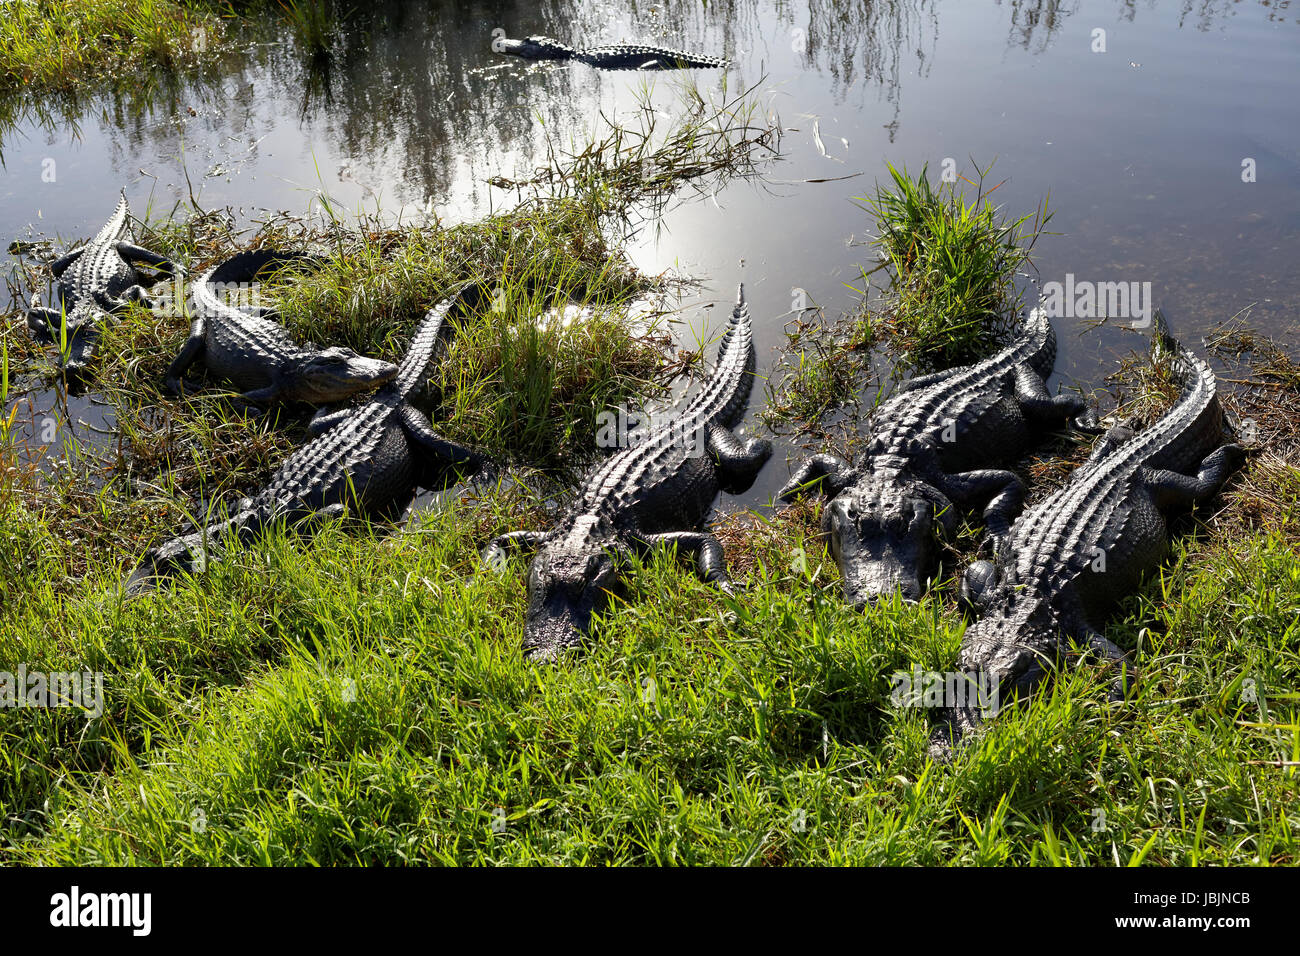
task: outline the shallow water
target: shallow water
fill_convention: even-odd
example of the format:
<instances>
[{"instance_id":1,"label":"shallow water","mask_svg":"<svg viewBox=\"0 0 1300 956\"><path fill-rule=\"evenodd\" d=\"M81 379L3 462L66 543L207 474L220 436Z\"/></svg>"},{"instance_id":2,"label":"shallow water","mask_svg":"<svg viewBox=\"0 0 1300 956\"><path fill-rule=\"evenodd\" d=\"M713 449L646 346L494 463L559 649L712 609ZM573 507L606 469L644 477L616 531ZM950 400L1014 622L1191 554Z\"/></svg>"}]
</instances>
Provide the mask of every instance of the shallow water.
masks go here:
<instances>
[{"instance_id":1,"label":"shallow water","mask_svg":"<svg viewBox=\"0 0 1300 956\"><path fill-rule=\"evenodd\" d=\"M900 0L896 2L663 2L650 6L583 2L380 4L346 21L326 75L270 31L260 28L247 48L224 48L204 78L140 96L92 99L81 105L74 125L26 120L0 132L0 235L84 237L98 229L123 185L136 212L164 212L193 195L204 208L231 205L251 220L265 210L318 211L322 194L338 207L411 219L431 211L450 222L511 204L513 194L487 185L490 176L523 176L544 160L546 139L581 142L600 114L621 116L645 86L666 115L678 107L679 74L602 73L579 64L529 64L490 52L491 31L551 34L577 46L637 39L732 57L726 71L694 71L700 88L717 96L759 83L784 127L783 153L765 183L733 182L711 197L682 201L632 242L632 258L648 273L676 269L704 280L704 294L685 302L686 324L717 327L743 279L758 333L761 372L771 365L798 288L833 317L854 304L871 221L852 201L886 176L885 162L969 176L996 158L990 182L1006 181L995 195L1008 211L1029 212L1049 192L1055 216L1035 255L1040 281L1136 282L1166 314L1176 335L1192 343L1217 323L1247 307L1251 324L1293 345L1300 286L1295 260L1300 219L1300 11L1286 2ZM1065 317L1056 320L1061 349L1054 382L1098 384L1121 353L1144 345L1136 333ZM740 505L763 503L789 473L780 453ZM72 402L72 419L99 423L94 405Z\"/></svg>"}]
</instances>

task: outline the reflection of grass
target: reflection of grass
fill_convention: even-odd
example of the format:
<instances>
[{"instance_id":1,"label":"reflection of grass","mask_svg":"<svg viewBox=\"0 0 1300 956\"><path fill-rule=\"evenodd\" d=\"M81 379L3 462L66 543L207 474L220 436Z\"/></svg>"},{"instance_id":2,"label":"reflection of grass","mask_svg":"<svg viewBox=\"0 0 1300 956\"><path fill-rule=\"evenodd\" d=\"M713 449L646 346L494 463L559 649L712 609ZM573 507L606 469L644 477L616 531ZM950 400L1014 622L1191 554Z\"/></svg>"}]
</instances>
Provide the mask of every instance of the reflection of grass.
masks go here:
<instances>
[{"instance_id":1,"label":"reflection of grass","mask_svg":"<svg viewBox=\"0 0 1300 956\"><path fill-rule=\"evenodd\" d=\"M328 53L333 32L339 19L335 11L336 4L331 0L277 0L283 15L290 25L300 49L310 56L319 57Z\"/></svg>"},{"instance_id":2,"label":"reflection of grass","mask_svg":"<svg viewBox=\"0 0 1300 956\"><path fill-rule=\"evenodd\" d=\"M920 364L944 368L983 356L1014 323L1020 303L1015 284L1016 270L1028 261L1029 254L1050 219L1046 198L1036 213L1009 220L987 198L998 186L986 192L981 171L974 199L968 203L954 184L932 186L924 168L916 179L890 165L893 186L878 185L874 195L864 200L877 220L879 235L875 241L891 274L892 305L884 317L884 329Z\"/></svg>"},{"instance_id":3,"label":"reflection of grass","mask_svg":"<svg viewBox=\"0 0 1300 956\"><path fill-rule=\"evenodd\" d=\"M221 37L221 21L192 4L170 0L134 0L126 4L113 0L28 0L5 4L0 22L0 88L12 90L25 86L35 92L68 92L98 81L133 82L143 70L171 68L198 61Z\"/></svg>"}]
</instances>

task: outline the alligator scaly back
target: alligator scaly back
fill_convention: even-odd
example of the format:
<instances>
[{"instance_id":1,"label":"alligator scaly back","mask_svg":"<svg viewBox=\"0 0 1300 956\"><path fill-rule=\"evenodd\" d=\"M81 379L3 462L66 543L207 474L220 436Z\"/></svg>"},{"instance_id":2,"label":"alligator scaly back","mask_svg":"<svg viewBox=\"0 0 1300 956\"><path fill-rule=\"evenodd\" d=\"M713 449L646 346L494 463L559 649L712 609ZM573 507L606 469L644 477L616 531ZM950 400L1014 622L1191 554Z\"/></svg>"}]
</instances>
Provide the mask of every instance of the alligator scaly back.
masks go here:
<instances>
[{"instance_id":1,"label":"alligator scaly back","mask_svg":"<svg viewBox=\"0 0 1300 956\"><path fill-rule=\"evenodd\" d=\"M529 576L524 648L534 659L548 659L580 641L594 614L607 606L610 590L617 588L631 554L646 555L657 547L673 547L679 555L693 558L699 578L725 591L732 590L721 543L703 528L718 492L740 493L749 488L773 450L769 442L758 439L741 440L732 430L744 417L756 363L751 327L742 285L729 324L719 346L717 365L706 383L678 416L651 431L644 439L611 455L586 478L575 500L547 531L517 531L492 540L483 555L489 566L504 567L507 546L537 550Z\"/></svg>"},{"instance_id":2,"label":"alligator scaly back","mask_svg":"<svg viewBox=\"0 0 1300 956\"><path fill-rule=\"evenodd\" d=\"M1070 640L1097 656L1129 667L1127 655L1104 635L1103 623L1123 595L1132 591L1163 559L1169 547L1166 513L1200 504L1215 494L1244 457L1244 448L1230 442L1212 371L1203 359L1173 342L1158 313L1152 351L1171 362L1182 386L1178 399L1153 425L1136 435L1123 426L1111 430L1064 486L1019 517L997 562L978 561L964 573L961 588L963 602L980 617L963 635L958 669L992 687L996 700L1030 690L1045 677ZM977 726L981 718L972 708L955 707L946 726L935 731L933 753L946 754L954 737Z\"/></svg>"},{"instance_id":3,"label":"alligator scaly back","mask_svg":"<svg viewBox=\"0 0 1300 956\"><path fill-rule=\"evenodd\" d=\"M744 416L752 388L756 363L752 326L742 283L738 287L737 299L727 328L719 344L717 362L714 373L701 391L689 404L682 417L692 417L729 428L737 426Z\"/></svg>"},{"instance_id":4,"label":"alligator scaly back","mask_svg":"<svg viewBox=\"0 0 1300 956\"><path fill-rule=\"evenodd\" d=\"M720 68L728 64L726 59L704 54L693 54L669 48L638 44L618 44L581 49L576 49L552 38L540 35L531 35L521 40L510 39L498 36L493 39L492 49L496 52L537 60L575 60L603 70L657 70L695 68Z\"/></svg>"}]
</instances>

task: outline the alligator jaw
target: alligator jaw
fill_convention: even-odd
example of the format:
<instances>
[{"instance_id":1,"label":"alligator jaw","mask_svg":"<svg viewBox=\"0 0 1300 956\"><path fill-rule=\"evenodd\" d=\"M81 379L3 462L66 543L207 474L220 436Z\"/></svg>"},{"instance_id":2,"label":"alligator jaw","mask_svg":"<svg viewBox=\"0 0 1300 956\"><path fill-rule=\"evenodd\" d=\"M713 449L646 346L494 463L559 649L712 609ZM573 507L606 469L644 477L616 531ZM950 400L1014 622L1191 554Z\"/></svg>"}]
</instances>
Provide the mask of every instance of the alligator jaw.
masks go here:
<instances>
[{"instance_id":1,"label":"alligator jaw","mask_svg":"<svg viewBox=\"0 0 1300 956\"><path fill-rule=\"evenodd\" d=\"M285 369L281 374L282 392L288 399L320 405L344 401L360 393L393 381L397 376L399 369L397 365L386 361L361 356L343 349L329 349L318 353L311 353L304 360Z\"/></svg>"},{"instance_id":2,"label":"alligator jaw","mask_svg":"<svg viewBox=\"0 0 1300 956\"><path fill-rule=\"evenodd\" d=\"M916 603L923 592L919 576L914 572L915 562L901 559L891 547L872 549L863 548L851 559L840 559L846 601L860 611L898 593L906 603Z\"/></svg>"},{"instance_id":3,"label":"alligator jaw","mask_svg":"<svg viewBox=\"0 0 1300 956\"><path fill-rule=\"evenodd\" d=\"M535 662L549 662L558 659L565 650L580 645L590 625L590 613L583 613L579 608L556 601L550 601L542 611L530 612L526 620L523 648L526 657Z\"/></svg>"}]
</instances>

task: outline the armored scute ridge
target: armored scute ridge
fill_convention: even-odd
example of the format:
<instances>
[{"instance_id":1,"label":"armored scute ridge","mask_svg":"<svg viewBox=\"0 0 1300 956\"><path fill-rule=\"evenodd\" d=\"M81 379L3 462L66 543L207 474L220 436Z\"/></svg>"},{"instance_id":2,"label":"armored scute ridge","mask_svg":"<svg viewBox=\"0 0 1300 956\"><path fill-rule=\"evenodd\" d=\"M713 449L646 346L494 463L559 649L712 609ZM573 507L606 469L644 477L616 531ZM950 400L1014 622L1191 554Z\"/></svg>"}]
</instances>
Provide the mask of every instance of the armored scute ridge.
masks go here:
<instances>
[{"instance_id":1,"label":"armored scute ridge","mask_svg":"<svg viewBox=\"0 0 1300 956\"><path fill-rule=\"evenodd\" d=\"M134 302L153 307L144 289L158 277L147 276L136 268L135 263L146 263L155 267L163 275L176 275L176 266L164 257L126 241L128 206L123 193L111 217L98 233L84 245L54 261L50 267L56 279L61 309L41 307L34 301L26 316L29 329L38 340L57 345L63 338L67 346L61 365L70 382L79 382L88 372L100 336L102 324Z\"/></svg>"},{"instance_id":2,"label":"armored scute ridge","mask_svg":"<svg viewBox=\"0 0 1300 956\"><path fill-rule=\"evenodd\" d=\"M263 249L238 254L202 275L192 286L195 314L188 339L167 373L167 386L174 394L182 391L181 376L201 357L212 375L230 382L243 391L242 399L255 403L296 402L319 404L344 401L359 393L391 381L399 373L396 364L364 357L342 347L319 348L311 343L297 345L282 326L271 319L271 309L235 308L222 301L217 290L224 285L240 286L253 280L267 268L313 259L301 253Z\"/></svg>"},{"instance_id":3,"label":"armored scute ridge","mask_svg":"<svg viewBox=\"0 0 1300 956\"><path fill-rule=\"evenodd\" d=\"M1246 453L1240 445L1226 442L1228 432L1209 365L1168 337L1163 318L1157 314L1155 346L1167 352L1183 386L1179 399L1153 426L1138 434L1120 426L1108 432L1090 458L1061 489L1020 516L996 562L978 561L967 570L962 583L963 601L981 616L963 635L959 670L966 674L978 674L997 700L1034 688L1072 642L1104 659L1125 663L1124 653L1104 636L1100 626L1115 603L1161 562L1169 546L1165 513L1201 503L1215 494ZM935 754L944 754L954 738L979 723L980 711L963 707L948 715L948 724L935 734Z\"/></svg>"},{"instance_id":4,"label":"armored scute ridge","mask_svg":"<svg viewBox=\"0 0 1300 956\"><path fill-rule=\"evenodd\" d=\"M438 436L427 417L408 402L408 395L419 385L440 341L446 316L459 298L459 292L431 309L423 320L394 379L367 402L355 407L315 416L310 428L316 438L288 458L258 495L241 502L234 516L149 550L126 583L129 592L144 590L160 575L195 570L204 555L232 537L248 541L273 521L282 521L304 532L324 518L339 516L351 508L364 517L394 518L410 503L417 487L441 488L449 478L472 474L485 463L479 454Z\"/></svg>"},{"instance_id":5,"label":"armored scute ridge","mask_svg":"<svg viewBox=\"0 0 1300 956\"><path fill-rule=\"evenodd\" d=\"M1086 403L1074 396L1050 396L1043 381L1054 365L1056 344L1050 321L1041 309L1030 314L1016 342L983 362L913 379L875 414L871 438L857 467L829 454L817 455L802 464L779 494L784 501L813 490L828 498L821 524L842 573L846 598L859 608L897 590L909 601L920 598L923 578L938 560L933 531L936 523L951 536L959 519L953 505L968 507L985 500L983 515L991 545L1005 536L1022 503L1026 487L1018 476L1004 468L1028 450L1034 429L1057 424L1084 411ZM1075 419L1082 426L1091 426L1091 419Z\"/></svg>"},{"instance_id":6,"label":"armored scute ridge","mask_svg":"<svg viewBox=\"0 0 1300 956\"><path fill-rule=\"evenodd\" d=\"M732 431L745 415L756 363L750 321L742 286L711 378L679 417L650 432L643 441L613 455L586 478L574 502L548 532L520 531L495 538L484 551L484 560L500 567L509 547L536 552L529 571L524 648L533 659L551 658L580 641L594 614L606 608L609 594L618 588L622 571L630 555L644 555L658 545L669 545L693 557L699 577L729 592L731 588L722 547L714 536L700 530L718 492L740 493L749 488L772 451L769 441L752 439L743 443Z\"/></svg>"},{"instance_id":7,"label":"armored scute ridge","mask_svg":"<svg viewBox=\"0 0 1300 956\"><path fill-rule=\"evenodd\" d=\"M575 49L546 36L532 35L521 40L498 37L493 40L492 48L496 52L537 60L569 60L581 62L603 70L660 70L694 68L719 68L726 65L727 60L707 55L693 54L658 46L619 44L585 49Z\"/></svg>"}]
</instances>

